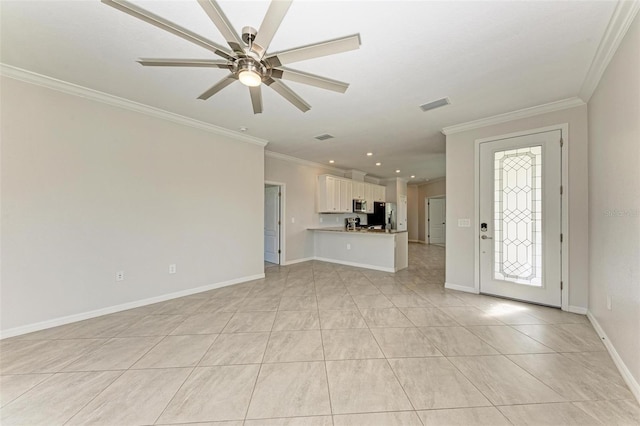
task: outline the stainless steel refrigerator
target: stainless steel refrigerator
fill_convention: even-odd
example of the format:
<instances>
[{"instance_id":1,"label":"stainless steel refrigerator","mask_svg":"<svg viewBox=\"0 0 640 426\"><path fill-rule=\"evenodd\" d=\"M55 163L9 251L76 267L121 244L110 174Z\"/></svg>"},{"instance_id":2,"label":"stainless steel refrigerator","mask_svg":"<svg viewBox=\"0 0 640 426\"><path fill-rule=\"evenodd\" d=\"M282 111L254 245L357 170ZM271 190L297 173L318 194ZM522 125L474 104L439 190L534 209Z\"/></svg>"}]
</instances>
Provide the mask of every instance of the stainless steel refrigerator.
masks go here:
<instances>
[{"instance_id":1,"label":"stainless steel refrigerator","mask_svg":"<svg viewBox=\"0 0 640 426\"><path fill-rule=\"evenodd\" d=\"M374 213L367 215L367 224L370 226L378 226L382 225L385 229L397 229L397 208L395 203L379 202L374 202Z\"/></svg>"}]
</instances>

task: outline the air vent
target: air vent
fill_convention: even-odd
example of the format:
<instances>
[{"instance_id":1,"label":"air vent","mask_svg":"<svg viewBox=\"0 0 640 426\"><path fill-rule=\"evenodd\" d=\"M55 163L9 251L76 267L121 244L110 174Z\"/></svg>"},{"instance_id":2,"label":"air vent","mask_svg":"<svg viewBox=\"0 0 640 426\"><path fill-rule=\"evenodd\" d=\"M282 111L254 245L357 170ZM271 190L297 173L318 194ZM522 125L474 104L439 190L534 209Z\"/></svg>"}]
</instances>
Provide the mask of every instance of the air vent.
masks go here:
<instances>
[{"instance_id":1,"label":"air vent","mask_svg":"<svg viewBox=\"0 0 640 426\"><path fill-rule=\"evenodd\" d=\"M424 112L431 110L450 104L450 99L446 97L444 98L421 105L420 107Z\"/></svg>"},{"instance_id":2,"label":"air vent","mask_svg":"<svg viewBox=\"0 0 640 426\"><path fill-rule=\"evenodd\" d=\"M322 141L334 138L334 136L330 134L326 133L313 137L316 139Z\"/></svg>"}]
</instances>

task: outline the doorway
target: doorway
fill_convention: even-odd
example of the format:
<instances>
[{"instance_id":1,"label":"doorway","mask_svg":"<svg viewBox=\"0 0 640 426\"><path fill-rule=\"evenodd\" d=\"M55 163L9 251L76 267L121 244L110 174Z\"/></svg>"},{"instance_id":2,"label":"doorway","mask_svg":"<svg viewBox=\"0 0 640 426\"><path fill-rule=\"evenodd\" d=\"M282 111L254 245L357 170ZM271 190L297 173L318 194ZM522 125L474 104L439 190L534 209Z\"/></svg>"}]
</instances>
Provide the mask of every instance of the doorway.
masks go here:
<instances>
[{"instance_id":1,"label":"doorway","mask_svg":"<svg viewBox=\"0 0 640 426\"><path fill-rule=\"evenodd\" d=\"M479 144L479 208L478 212L479 287L480 293L499 296L556 307L561 307L562 300L562 130L542 132L487 141Z\"/></svg>"},{"instance_id":2,"label":"doorway","mask_svg":"<svg viewBox=\"0 0 640 426\"><path fill-rule=\"evenodd\" d=\"M265 267L267 267L281 264L281 256L282 252L281 247L281 211L282 189L280 185L265 183L264 196L264 255Z\"/></svg>"},{"instance_id":3,"label":"doorway","mask_svg":"<svg viewBox=\"0 0 640 426\"><path fill-rule=\"evenodd\" d=\"M432 244L444 247L446 240L446 199L443 195L436 197L431 197L426 199L427 223L427 240L428 244Z\"/></svg>"}]
</instances>

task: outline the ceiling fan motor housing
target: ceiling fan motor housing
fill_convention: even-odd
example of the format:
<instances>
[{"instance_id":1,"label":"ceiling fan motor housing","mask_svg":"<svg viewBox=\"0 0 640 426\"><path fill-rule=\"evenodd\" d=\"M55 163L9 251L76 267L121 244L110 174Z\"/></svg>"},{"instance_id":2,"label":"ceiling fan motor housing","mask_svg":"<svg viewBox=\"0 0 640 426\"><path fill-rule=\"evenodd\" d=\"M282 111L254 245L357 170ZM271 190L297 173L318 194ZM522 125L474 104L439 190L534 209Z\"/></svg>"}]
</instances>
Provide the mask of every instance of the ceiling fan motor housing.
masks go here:
<instances>
[{"instance_id":1,"label":"ceiling fan motor housing","mask_svg":"<svg viewBox=\"0 0 640 426\"><path fill-rule=\"evenodd\" d=\"M247 71L251 71L256 73L260 75L261 79L264 80L271 76L271 69L262 62L255 59L249 56L241 57L234 61L232 65L232 71L237 77L240 72Z\"/></svg>"},{"instance_id":2,"label":"ceiling fan motor housing","mask_svg":"<svg viewBox=\"0 0 640 426\"><path fill-rule=\"evenodd\" d=\"M257 34L257 30L254 28L250 26L244 26L242 30L242 40L248 45L254 40Z\"/></svg>"}]
</instances>

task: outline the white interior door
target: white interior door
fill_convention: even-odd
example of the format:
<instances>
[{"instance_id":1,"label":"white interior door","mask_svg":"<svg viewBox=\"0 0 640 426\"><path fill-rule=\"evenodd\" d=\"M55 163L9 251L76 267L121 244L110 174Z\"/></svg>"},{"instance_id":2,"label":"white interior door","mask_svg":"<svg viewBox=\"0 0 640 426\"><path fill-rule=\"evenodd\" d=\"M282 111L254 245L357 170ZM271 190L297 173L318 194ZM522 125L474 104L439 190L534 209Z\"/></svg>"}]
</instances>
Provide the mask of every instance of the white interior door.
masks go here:
<instances>
[{"instance_id":1,"label":"white interior door","mask_svg":"<svg viewBox=\"0 0 640 426\"><path fill-rule=\"evenodd\" d=\"M561 130L547 132L480 143L479 169L480 173L479 214L480 292L553 306L561 306L561 135Z\"/></svg>"},{"instance_id":2,"label":"white interior door","mask_svg":"<svg viewBox=\"0 0 640 426\"><path fill-rule=\"evenodd\" d=\"M428 240L430 244L445 244L446 214L446 202L445 198L430 198L428 201L428 219L429 217L428 225L429 238Z\"/></svg>"},{"instance_id":3,"label":"white interior door","mask_svg":"<svg viewBox=\"0 0 640 426\"><path fill-rule=\"evenodd\" d=\"M264 257L265 261L277 264L280 263L279 255L280 247L280 234L279 230L280 210L280 188L276 186L265 187L264 238Z\"/></svg>"}]
</instances>

